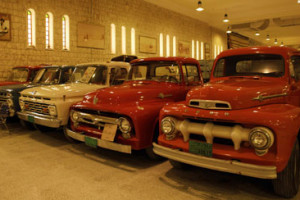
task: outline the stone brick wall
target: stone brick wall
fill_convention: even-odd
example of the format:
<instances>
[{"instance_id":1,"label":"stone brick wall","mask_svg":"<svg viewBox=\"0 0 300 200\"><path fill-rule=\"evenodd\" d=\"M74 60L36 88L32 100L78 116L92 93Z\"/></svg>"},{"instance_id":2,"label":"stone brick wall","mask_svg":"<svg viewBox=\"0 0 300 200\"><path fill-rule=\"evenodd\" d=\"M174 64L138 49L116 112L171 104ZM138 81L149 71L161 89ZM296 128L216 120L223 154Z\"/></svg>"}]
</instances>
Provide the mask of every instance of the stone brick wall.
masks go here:
<instances>
[{"instance_id":1,"label":"stone brick wall","mask_svg":"<svg viewBox=\"0 0 300 200\"><path fill-rule=\"evenodd\" d=\"M34 65L42 63L57 64L73 64L98 61L106 61L115 56L121 54L121 26L126 26L127 52L130 55L130 39L131 41L130 29L135 27L136 35L136 54L140 57L146 57L159 56L159 34L163 32L165 40L166 33L170 35L171 50L170 51L172 56L172 37L176 35L177 41L180 40L191 42L193 40L211 44L211 55L213 59L213 48L214 44L221 45L226 49L226 35L221 31L215 30L206 23L193 19L172 11L155 6L142 0L1 0L0 7L0 13L4 13L11 14L11 29L12 37L11 41L0 41L0 71L8 69L14 66L23 65ZM77 47L77 22L81 22L105 26L105 49L94 49ZM27 48L27 11L30 7L36 11L36 48ZM54 50L45 50L45 16L46 12L52 12L54 19ZM153 37L157 39L157 54L143 54L139 52L139 35ZM68 15L70 19L70 51L66 51L62 50L62 27L61 19L64 14ZM110 23L116 24L116 43L117 47L115 55L111 55L110 44Z\"/></svg>"}]
</instances>

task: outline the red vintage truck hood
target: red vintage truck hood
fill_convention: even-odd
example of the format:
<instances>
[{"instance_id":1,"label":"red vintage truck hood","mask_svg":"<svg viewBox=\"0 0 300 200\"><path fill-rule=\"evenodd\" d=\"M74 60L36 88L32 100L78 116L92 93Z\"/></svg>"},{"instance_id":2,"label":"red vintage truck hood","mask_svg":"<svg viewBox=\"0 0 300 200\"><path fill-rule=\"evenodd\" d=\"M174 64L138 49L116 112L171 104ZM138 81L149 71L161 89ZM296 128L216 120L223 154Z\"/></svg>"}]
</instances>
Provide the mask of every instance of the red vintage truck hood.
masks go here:
<instances>
[{"instance_id":1,"label":"red vintage truck hood","mask_svg":"<svg viewBox=\"0 0 300 200\"><path fill-rule=\"evenodd\" d=\"M190 91L187 95L186 102L188 106L191 99L201 100L213 100L229 102L231 106L231 109L241 109L253 107L267 104L276 103L281 103L286 100L286 96L275 97L263 99L266 97L270 97L270 95L281 95L288 92L288 86L286 82L278 78L261 78L259 79L253 78L237 77L234 77L223 80L215 81L204 85L203 87L198 87Z\"/></svg>"},{"instance_id":2,"label":"red vintage truck hood","mask_svg":"<svg viewBox=\"0 0 300 200\"><path fill-rule=\"evenodd\" d=\"M11 85L22 84L27 82L23 82L9 81L0 81L0 86Z\"/></svg>"},{"instance_id":3,"label":"red vintage truck hood","mask_svg":"<svg viewBox=\"0 0 300 200\"><path fill-rule=\"evenodd\" d=\"M95 105L95 97L97 104L102 104L119 105L129 103L137 103L137 102L141 103L145 101L154 100L160 100L164 99L170 101L170 99L174 99L178 95L176 89L178 87L177 84L161 82L151 81L128 81L123 84L118 86L115 86L108 88L98 90L91 96L89 101L93 101Z\"/></svg>"}]
</instances>

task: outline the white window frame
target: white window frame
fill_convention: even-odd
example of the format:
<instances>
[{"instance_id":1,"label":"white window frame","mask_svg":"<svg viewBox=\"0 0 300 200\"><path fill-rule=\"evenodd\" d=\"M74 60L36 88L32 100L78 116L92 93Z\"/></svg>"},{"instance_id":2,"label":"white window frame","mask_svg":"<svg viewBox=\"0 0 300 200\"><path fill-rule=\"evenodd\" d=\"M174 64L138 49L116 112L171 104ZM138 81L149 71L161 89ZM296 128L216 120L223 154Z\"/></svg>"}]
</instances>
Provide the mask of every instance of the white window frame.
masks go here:
<instances>
[{"instance_id":1,"label":"white window frame","mask_svg":"<svg viewBox=\"0 0 300 200\"><path fill-rule=\"evenodd\" d=\"M45 16L45 41L46 49L52 49L54 48L53 31L53 14L51 12L47 12Z\"/></svg>"},{"instance_id":2,"label":"white window frame","mask_svg":"<svg viewBox=\"0 0 300 200\"><path fill-rule=\"evenodd\" d=\"M135 39L135 29L133 28L131 28L131 54L134 55L136 54L136 50Z\"/></svg>"},{"instance_id":3,"label":"white window frame","mask_svg":"<svg viewBox=\"0 0 300 200\"><path fill-rule=\"evenodd\" d=\"M35 10L31 8L27 10L27 46L30 47L35 47L36 45L36 17Z\"/></svg>"},{"instance_id":4,"label":"white window frame","mask_svg":"<svg viewBox=\"0 0 300 200\"><path fill-rule=\"evenodd\" d=\"M70 20L68 15L63 15L62 20L62 49L65 50L70 50Z\"/></svg>"},{"instance_id":5,"label":"white window frame","mask_svg":"<svg viewBox=\"0 0 300 200\"><path fill-rule=\"evenodd\" d=\"M122 47L121 45L122 49L121 47L122 51L122 55L123 53L125 56L126 52L126 27L124 26L121 27L122 39Z\"/></svg>"}]
</instances>

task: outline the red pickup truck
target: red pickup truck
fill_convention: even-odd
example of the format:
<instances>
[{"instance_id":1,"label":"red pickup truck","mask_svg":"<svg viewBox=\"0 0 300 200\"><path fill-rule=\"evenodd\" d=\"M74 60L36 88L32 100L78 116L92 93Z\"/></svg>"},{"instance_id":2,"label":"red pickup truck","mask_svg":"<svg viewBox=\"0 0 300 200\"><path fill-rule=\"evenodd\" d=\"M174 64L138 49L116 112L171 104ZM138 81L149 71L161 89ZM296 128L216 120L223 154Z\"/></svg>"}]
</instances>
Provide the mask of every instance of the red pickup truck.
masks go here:
<instances>
[{"instance_id":1,"label":"red pickup truck","mask_svg":"<svg viewBox=\"0 0 300 200\"><path fill-rule=\"evenodd\" d=\"M297 194L299 186L300 161L299 157L300 123L300 52L294 49L285 47L251 47L224 51L216 58L209 83L191 90L187 95L185 102L165 106L160 113L160 132L158 143L154 143L154 153L168 158L174 166L182 166L183 163L211 169L264 179L271 179L275 193L285 197L291 197Z\"/></svg>"},{"instance_id":2,"label":"red pickup truck","mask_svg":"<svg viewBox=\"0 0 300 200\"><path fill-rule=\"evenodd\" d=\"M14 67L12 70L11 76L5 81L0 81L0 86L9 85L21 84L26 83L33 81L34 78L37 72L43 65L38 65L40 66L22 66Z\"/></svg>"},{"instance_id":3,"label":"red pickup truck","mask_svg":"<svg viewBox=\"0 0 300 200\"><path fill-rule=\"evenodd\" d=\"M158 157L152 151L152 142L157 140L158 134L158 123L159 111L164 105L178 101L183 101L187 93L191 88L203 84L199 63L197 60L189 58L176 58L153 58L137 59L131 62L131 68L127 80L121 85L98 90L97 91L86 95L82 101L72 106L70 112L70 122L69 126L65 128L65 134L67 138L81 141L92 147L101 147L125 153L131 153L132 150L140 150L145 149L149 157L154 159Z\"/></svg>"}]
</instances>

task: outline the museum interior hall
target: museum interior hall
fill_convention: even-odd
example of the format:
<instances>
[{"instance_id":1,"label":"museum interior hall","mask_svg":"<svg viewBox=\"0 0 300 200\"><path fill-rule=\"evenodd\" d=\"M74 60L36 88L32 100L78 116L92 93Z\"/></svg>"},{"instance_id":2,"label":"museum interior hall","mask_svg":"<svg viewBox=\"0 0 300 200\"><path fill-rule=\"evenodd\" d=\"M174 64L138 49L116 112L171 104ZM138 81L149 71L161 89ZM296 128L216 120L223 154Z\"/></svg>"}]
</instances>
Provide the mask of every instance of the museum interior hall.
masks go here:
<instances>
[{"instance_id":1,"label":"museum interior hall","mask_svg":"<svg viewBox=\"0 0 300 200\"><path fill-rule=\"evenodd\" d=\"M143 200L279 200L283 199L300 200L300 0L99 0L0 0L0 200L17 200L21 199L40 200L73 200L78 199Z\"/></svg>"}]
</instances>

